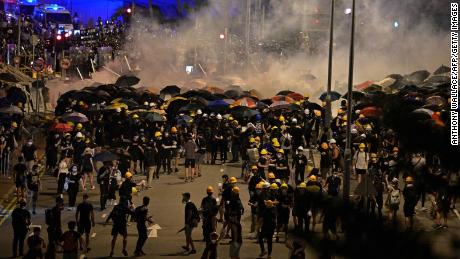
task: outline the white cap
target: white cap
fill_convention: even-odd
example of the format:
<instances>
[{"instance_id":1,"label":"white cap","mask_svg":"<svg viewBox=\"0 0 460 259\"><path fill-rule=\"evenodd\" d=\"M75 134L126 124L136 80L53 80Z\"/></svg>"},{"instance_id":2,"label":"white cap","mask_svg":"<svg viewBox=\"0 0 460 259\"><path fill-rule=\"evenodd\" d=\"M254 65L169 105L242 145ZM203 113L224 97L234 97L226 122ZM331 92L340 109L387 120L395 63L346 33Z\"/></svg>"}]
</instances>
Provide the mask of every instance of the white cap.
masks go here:
<instances>
[{"instance_id":1,"label":"white cap","mask_svg":"<svg viewBox=\"0 0 460 259\"><path fill-rule=\"evenodd\" d=\"M330 139L329 143L332 144L336 144L336 140L332 138L333 139Z\"/></svg>"},{"instance_id":2,"label":"white cap","mask_svg":"<svg viewBox=\"0 0 460 259\"><path fill-rule=\"evenodd\" d=\"M78 138L82 138L83 136L84 135L80 132L77 132L76 137Z\"/></svg>"},{"instance_id":3,"label":"white cap","mask_svg":"<svg viewBox=\"0 0 460 259\"><path fill-rule=\"evenodd\" d=\"M301 150L303 151L303 148L304 147L300 146L296 149Z\"/></svg>"},{"instance_id":4,"label":"white cap","mask_svg":"<svg viewBox=\"0 0 460 259\"><path fill-rule=\"evenodd\" d=\"M293 118L292 121L292 123L297 123L297 119L295 118Z\"/></svg>"},{"instance_id":5,"label":"white cap","mask_svg":"<svg viewBox=\"0 0 460 259\"><path fill-rule=\"evenodd\" d=\"M221 120L222 119L222 115L219 114L216 116L218 120Z\"/></svg>"},{"instance_id":6,"label":"white cap","mask_svg":"<svg viewBox=\"0 0 460 259\"><path fill-rule=\"evenodd\" d=\"M202 113L201 109L198 109L196 113L199 115L203 114Z\"/></svg>"},{"instance_id":7,"label":"white cap","mask_svg":"<svg viewBox=\"0 0 460 259\"><path fill-rule=\"evenodd\" d=\"M366 134L362 134L359 136L363 137L366 137Z\"/></svg>"}]
</instances>

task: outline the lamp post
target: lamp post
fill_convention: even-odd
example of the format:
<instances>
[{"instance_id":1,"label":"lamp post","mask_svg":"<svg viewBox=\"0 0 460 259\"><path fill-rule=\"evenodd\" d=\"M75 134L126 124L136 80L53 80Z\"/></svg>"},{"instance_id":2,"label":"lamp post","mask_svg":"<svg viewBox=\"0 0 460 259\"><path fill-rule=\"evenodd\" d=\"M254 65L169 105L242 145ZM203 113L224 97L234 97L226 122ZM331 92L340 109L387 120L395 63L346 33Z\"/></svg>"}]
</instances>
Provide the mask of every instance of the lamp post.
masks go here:
<instances>
[{"instance_id":1,"label":"lamp post","mask_svg":"<svg viewBox=\"0 0 460 259\"><path fill-rule=\"evenodd\" d=\"M344 177L343 198L345 202L349 201L350 189L350 176L352 168L351 140L351 129L352 113L353 105L352 101L353 79L354 57L354 45L355 23L355 0L353 0L352 5L351 16L352 14L351 31L350 45L349 62L348 87L347 106L347 119L346 138L345 161L345 173Z\"/></svg>"},{"instance_id":2,"label":"lamp post","mask_svg":"<svg viewBox=\"0 0 460 259\"><path fill-rule=\"evenodd\" d=\"M332 73L332 68L333 46L333 37L334 15L334 10L335 0L331 0L330 30L329 39L329 48L328 69L327 89L326 104L326 127L330 128L332 114L331 107L331 95ZM329 129L328 138L329 139L330 139L332 135L332 133Z\"/></svg>"}]
</instances>

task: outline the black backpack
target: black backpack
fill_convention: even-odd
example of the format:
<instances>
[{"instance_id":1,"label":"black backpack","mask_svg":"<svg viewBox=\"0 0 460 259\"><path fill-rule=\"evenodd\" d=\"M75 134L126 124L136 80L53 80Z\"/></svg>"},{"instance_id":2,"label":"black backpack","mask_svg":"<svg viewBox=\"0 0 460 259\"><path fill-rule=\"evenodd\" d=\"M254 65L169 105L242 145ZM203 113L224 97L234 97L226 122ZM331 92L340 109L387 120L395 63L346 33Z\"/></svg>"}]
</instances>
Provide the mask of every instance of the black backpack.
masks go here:
<instances>
[{"instance_id":1,"label":"black backpack","mask_svg":"<svg viewBox=\"0 0 460 259\"><path fill-rule=\"evenodd\" d=\"M50 226L54 224L55 222L55 218L54 213L52 209L46 209L45 212L45 221L48 226Z\"/></svg>"}]
</instances>

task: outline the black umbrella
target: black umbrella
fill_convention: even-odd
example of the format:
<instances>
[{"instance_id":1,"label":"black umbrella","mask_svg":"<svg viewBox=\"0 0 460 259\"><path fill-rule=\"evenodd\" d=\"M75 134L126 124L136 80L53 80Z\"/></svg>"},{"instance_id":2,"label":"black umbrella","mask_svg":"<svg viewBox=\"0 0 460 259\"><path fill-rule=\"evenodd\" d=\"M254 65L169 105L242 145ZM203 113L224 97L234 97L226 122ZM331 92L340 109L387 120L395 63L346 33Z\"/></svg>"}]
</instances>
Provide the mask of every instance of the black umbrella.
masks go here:
<instances>
[{"instance_id":1,"label":"black umbrella","mask_svg":"<svg viewBox=\"0 0 460 259\"><path fill-rule=\"evenodd\" d=\"M116 82L115 85L119 86L120 87L127 87L135 85L139 83L140 79L137 77L133 75L124 75L120 77L119 77Z\"/></svg>"},{"instance_id":2,"label":"black umbrella","mask_svg":"<svg viewBox=\"0 0 460 259\"><path fill-rule=\"evenodd\" d=\"M311 102L307 104L307 108L310 110L322 110L322 108L319 104L312 102Z\"/></svg>"},{"instance_id":3,"label":"black umbrella","mask_svg":"<svg viewBox=\"0 0 460 259\"><path fill-rule=\"evenodd\" d=\"M0 108L0 113L7 114L16 114L20 115L23 114L23 111L16 106L6 106L8 107L4 107Z\"/></svg>"},{"instance_id":4,"label":"black umbrella","mask_svg":"<svg viewBox=\"0 0 460 259\"><path fill-rule=\"evenodd\" d=\"M11 105L11 103L6 97L2 97L1 99L0 97L0 107L7 107Z\"/></svg>"},{"instance_id":5,"label":"black umbrella","mask_svg":"<svg viewBox=\"0 0 460 259\"><path fill-rule=\"evenodd\" d=\"M224 94L227 98L236 99L240 98L243 94L243 92L242 91L234 90L228 90L224 92Z\"/></svg>"},{"instance_id":6,"label":"black umbrella","mask_svg":"<svg viewBox=\"0 0 460 259\"><path fill-rule=\"evenodd\" d=\"M87 122L89 121L86 115L85 115L81 113L75 112L70 112L72 113L67 113L62 116L62 118L63 120L72 122L76 123L80 123Z\"/></svg>"},{"instance_id":7,"label":"black umbrella","mask_svg":"<svg viewBox=\"0 0 460 259\"><path fill-rule=\"evenodd\" d=\"M438 68L437 68L433 74L435 75L446 74L451 72L451 68L443 65L442 65Z\"/></svg>"},{"instance_id":8,"label":"black umbrella","mask_svg":"<svg viewBox=\"0 0 460 259\"><path fill-rule=\"evenodd\" d=\"M13 74L7 73L0 73L0 80L2 80L8 82L15 83L19 82Z\"/></svg>"},{"instance_id":9,"label":"black umbrella","mask_svg":"<svg viewBox=\"0 0 460 259\"><path fill-rule=\"evenodd\" d=\"M356 91L352 91L352 96L351 96L353 100L360 100L366 98L366 94L362 92ZM348 97L348 92L342 96L343 99L347 99Z\"/></svg>"},{"instance_id":10,"label":"black umbrella","mask_svg":"<svg viewBox=\"0 0 460 259\"><path fill-rule=\"evenodd\" d=\"M396 80L402 80L403 78L403 76L399 74L391 74L385 77L386 78L392 78Z\"/></svg>"},{"instance_id":11,"label":"black umbrella","mask_svg":"<svg viewBox=\"0 0 460 259\"><path fill-rule=\"evenodd\" d=\"M335 91L331 91L330 94L331 101L335 101L340 99L341 95L341 94ZM320 96L319 98L321 101L325 101L326 100L327 92L323 92Z\"/></svg>"},{"instance_id":12,"label":"black umbrella","mask_svg":"<svg viewBox=\"0 0 460 259\"><path fill-rule=\"evenodd\" d=\"M232 108L230 112L235 118L244 118L248 119L258 114L260 114L261 113L256 110L252 110L246 107L242 106L237 106L239 107Z\"/></svg>"},{"instance_id":13,"label":"black umbrella","mask_svg":"<svg viewBox=\"0 0 460 259\"><path fill-rule=\"evenodd\" d=\"M164 96L166 95L175 96L180 94L180 87L179 87L175 85L169 85L160 90L160 95Z\"/></svg>"},{"instance_id":14,"label":"black umbrella","mask_svg":"<svg viewBox=\"0 0 460 259\"><path fill-rule=\"evenodd\" d=\"M194 102L195 103L190 103L180 108L179 111L180 112L195 111L199 109L204 109L206 106L202 104Z\"/></svg>"},{"instance_id":15,"label":"black umbrella","mask_svg":"<svg viewBox=\"0 0 460 259\"><path fill-rule=\"evenodd\" d=\"M155 122L161 122L165 121L165 118L161 115L157 113L144 113L143 119L148 122L154 123Z\"/></svg>"},{"instance_id":16,"label":"black umbrella","mask_svg":"<svg viewBox=\"0 0 460 259\"><path fill-rule=\"evenodd\" d=\"M72 99L80 101L83 101L87 103L92 103L97 102L98 99L96 94L90 91L84 90L80 90L82 91L77 91L72 94Z\"/></svg>"},{"instance_id":17,"label":"black umbrella","mask_svg":"<svg viewBox=\"0 0 460 259\"><path fill-rule=\"evenodd\" d=\"M119 156L108 151L103 151L103 152L96 154L95 155L93 159L96 161L106 162L113 161L119 159Z\"/></svg>"},{"instance_id":18,"label":"black umbrella","mask_svg":"<svg viewBox=\"0 0 460 259\"><path fill-rule=\"evenodd\" d=\"M21 102L19 103L23 103L23 104L27 102L27 98L25 93L21 88L15 87L10 87L7 91L7 98L10 102L15 104Z\"/></svg>"},{"instance_id":19,"label":"black umbrella","mask_svg":"<svg viewBox=\"0 0 460 259\"><path fill-rule=\"evenodd\" d=\"M107 92L103 90L97 90L95 93L95 94L99 100L101 100L106 101L111 99L112 98L110 94Z\"/></svg>"},{"instance_id":20,"label":"black umbrella","mask_svg":"<svg viewBox=\"0 0 460 259\"><path fill-rule=\"evenodd\" d=\"M424 70L418 70L420 71L416 71L408 75L404 76L404 80L415 83L419 83L423 82L426 78L428 78L430 74L428 71Z\"/></svg>"},{"instance_id":21,"label":"black umbrella","mask_svg":"<svg viewBox=\"0 0 460 259\"><path fill-rule=\"evenodd\" d=\"M450 77L446 76L439 75L436 75L432 76L427 79L426 79L425 83L443 83L450 82Z\"/></svg>"}]
</instances>

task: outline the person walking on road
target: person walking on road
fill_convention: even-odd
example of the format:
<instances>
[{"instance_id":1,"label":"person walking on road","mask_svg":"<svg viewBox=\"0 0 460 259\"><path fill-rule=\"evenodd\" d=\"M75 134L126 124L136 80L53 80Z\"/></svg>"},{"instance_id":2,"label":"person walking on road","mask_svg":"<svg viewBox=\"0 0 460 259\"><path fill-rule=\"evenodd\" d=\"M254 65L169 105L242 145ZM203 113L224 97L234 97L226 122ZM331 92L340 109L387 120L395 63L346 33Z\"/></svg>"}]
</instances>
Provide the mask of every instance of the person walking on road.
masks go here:
<instances>
[{"instance_id":1,"label":"person walking on road","mask_svg":"<svg viewBox=\"0 0 460 259\"><path fill-rule=\"evenodd\" d=\"M18 158L18 162L13 168L14 176L16 187L16 196L17 200L24 199L26 199L26 176L27 168L24 162L24 161L23 157L19 156Z\"/></svg>"},{"instance_id":2,"label":"person walking on road","mask_svg":"<svg viewBox=\"0 0 460 259\"><path fill-rule=\"evenodd\" d=\"M78 205L77 208L75 218L76 216L76 220L78 227L78 231L81 235L85 234L86 253L90 251L89 245L90 239L91 228L95 226L94 213L93 207L91 203L87 202L89 197L86 193L83 196L83 202ZM80 247L81 251L83 248L81 245Z\"/></svg>"},{"instance_id":3,"label":"person walking on road","mask_svg":"<svg viewBox=\"0 0 460 259\"><path fill-rule=\"evenodd\" d=\"M192 181L193 181L195 174L195 165L196 153L197 146L191 136L188 136L186 141L184 145L185 155L185 182Z\"/></svg>"},{"instance_id":4,"label":"person walking on road","mask_svg":"<svg viewBox=\"0 0 460 259\"><path fill-rule=\"evenodd\" d=\"M105 210L108 196L109 188L109 181L113 163L108 161L103 163L105 164L99 169L97 176L97 183L99 184L100 188L100 203L101 211Z\"/></svg>"},{"instance_id":5,"label":"person walking on road","mask_svg":"<svg viewBox=\"0 0 460 259\"><path fill-rule=\"evenodd\" d=\"M62 259L75 259L79 258L78 255L78 248L83 246L84 241L80 233L75 230L77 224L78 223L74 221L70 221L69 223L68 221L68 230L65 232L63 234L60 238L61 245L63 250L62 249L63 255Z\"/></svg>"},{"instance_id":6,"label":"person walking on road","mask_svg":"<svg viewBox=\"0 0 460 259\"><path fill-rule=\"evenodd\" d=\"M41 189L40 177L39 174L38 169L38 165L34 165L31 172L30 170L27 176L27 186L31 194L31 198L32 212L35 216L36 212L36 207L38 199L39 189Z\"/></svg>"},{"instance_id":7,"label":"person walking on road","mask_svg":"<svg viewBox=\"0 0 460 259\"><path fill-rule=\"evenodd\" d=\"M207 196L203 198L201 204L200 208L202 215L203 221L202 225L203 231L203 238L207 245L211 240L211 233L216 231L216 226L217 220L216 216L218 212L218 208L217 201L213 196L213 186L208 186L206 190Z\"/></svg>"},{"instance_id":8,"label":"person walking on road","mask_svg":"<svg viewBox=\"0 0 460 259\"><path fill-rule=\"evenodd\" d=\"M53 208L45 210L45 219L46 223L48 226L47 230L48 232L48 245L49 243L48 249L52 251L54 251L56 247L57 242L62 233L61 220L61 213L64 208L64 202L62 198L60 197L56 197L56 204Z\"/></svg>"},{"instance_id":9,"label":"person walking on road","mask_svg":"<svg viewBox=\"0 0 460 259\"><path fill-rule=\"evenodd\" d=\"M77 195L79 191L79 186L82 185L82 180L81 175L78 171L78 166L74 164L75 165L71 165L70 172L67 176L66 182L67 184L67 188L63 188L66 189L69 197L69 210L70 210L75 207Z\"/></svg>"},{"instance_id":10,"label":"person walking on road","mask_svg":"<svg viewBox=\"0 0 460 259\"><path fill-rule=\"evenodd\" d=\"M111 245L110 257L112 257L114 253L114 249L116 244L117 236L120 235L123 237L123 246L122 253L124 256L128 256L128 253L126 249L127 245L127 215L133 215L132 211L124 205L128 202L121 197L119 204L115 206L107 218L106 224L111 220L113 221L113 225L111 233L112 237L113 236L112 240Z\"/></svg>"},{"instance_id":11,"label":"person walking on road","mask_svg":"<svg viewBox=\"0 0 460 259\"><path fill-rule=\"evenodd\" d=\"M153 224L154 222L152 218L153 217L148 214L148 206L150 201L149 197L145 196L144 198L143 196L143 204L135 209L134 213L137 224L138 236L136 247L134 254L134 256L141 256L146 255L143 251L143 247L148 237L147 232L147 228L146 223Z\"/></svg>"},{"instance_id":12,"label":"person walking on road","mask_svg":"<svg viewBox=\"0 0 460 259\"><path fill-rule=\"evenodd\" d=\"M403 208L405 217L406 227L409 230L413 230L414 222L415 207L417 203L417 191L414 185L414 181L412 177L408 176L407 178L406 176L406 185L403 190L404 202Z\"/></svg>"},{"instance_id":13,"label":"person walking on road","mask_svg":"<svg viewBox=\"0 0 460 259\"><path fill-rule=\"evenodd\" d=\"M25 161L26 166L28 171L31 171L33 166L34 165L37 158L37 149L35 145L33 143L32 138L29 138L26 144L24 145L23 146L21 150L21 154Z\"/></svg>"},{"instance_id":14,"label":"person walking on road","mask_svg":"<svg viewBox=\"0 0 460 259\"><path fill-rule=\"evenodd\" d=\"M190 200L190 193L187 192L182 194L182 201L185 205L185 220L184 224L185 224L184 228L186 239L186 245L182 247L185 251L189 252L189 254L196 254L196 252L192 237L192 234L193 228L197 227L198 223L200 219L198 210L195 204L191 201Z\"/></svg>"},{"instance_id":15,"label":"person walking on road","mask_svg":"<svg viewBox=\"0 0 460 259\"><path fill-rule=\"evenodd\" d=\"M44 240L40 235L41 231L41 227L34 227L33 230L33 235L29 236L27 240L27 244L29 249L27 253L24 257L24 259L32 259L43 258L43 251L46 247L45 241Z\"/></svg>"},{"instance_id":16,"label":"person walking on road","mask_svg":"<svg viewBox=\"0 0 460 259\"><path fill-rule=\"evenodd\" d=\"M19 207L13 210L11 217L12 218L13 236L13 258L16 258L18 254L18 248L19 250L19 256L23 256L24 247L24 243L28 230L31 221L31 217L29 211L25 208L27 203L23 198L19 202Z\"/></svg>"}]
</instances>

